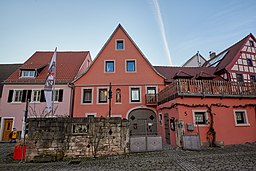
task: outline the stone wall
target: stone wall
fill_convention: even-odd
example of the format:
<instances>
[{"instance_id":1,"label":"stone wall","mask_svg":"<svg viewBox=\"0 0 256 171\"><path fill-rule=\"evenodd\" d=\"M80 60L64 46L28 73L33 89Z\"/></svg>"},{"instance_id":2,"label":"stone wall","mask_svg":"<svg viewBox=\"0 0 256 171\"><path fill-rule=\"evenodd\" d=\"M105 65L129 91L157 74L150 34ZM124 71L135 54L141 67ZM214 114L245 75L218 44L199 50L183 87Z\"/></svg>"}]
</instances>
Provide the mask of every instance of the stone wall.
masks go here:
<instances>
[{"instance_id":1,"label":"stone wall","mask_svg":"<svg viewBox=\"0 0 256 171\"><path fill-rule=\"evenodd\" d=\"M27 145L27 161L43 162L48 161L57 161L66 158L93 157L122 154L128 152L129 133L128 126L128 121L124 119L118 118L30 118L28 121L29 125Z\"/></svg>"}]
</instances>

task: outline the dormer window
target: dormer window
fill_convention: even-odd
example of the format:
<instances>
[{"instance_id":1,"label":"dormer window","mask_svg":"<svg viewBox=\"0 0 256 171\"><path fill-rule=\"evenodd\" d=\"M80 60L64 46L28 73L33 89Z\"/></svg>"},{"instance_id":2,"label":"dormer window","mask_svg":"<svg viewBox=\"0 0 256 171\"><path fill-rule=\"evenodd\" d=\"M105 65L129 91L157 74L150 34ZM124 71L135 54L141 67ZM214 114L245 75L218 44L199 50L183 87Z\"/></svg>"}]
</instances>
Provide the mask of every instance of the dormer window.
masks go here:
<instances>
[{"instance_id":1,"label":"dormer window","mask_svg":"<svg viewBox=\"0 0 256 171\"><path fill-rule=\"evenodd\" d=\"M31 78L32 77L36 77L36 74L35 70L22 70L21 73L21 77L30 77Z\"/></svg>"},{"instance_id":2,"label":"dormer window","mask_svg":"<svg viewBox=\"0 0 256 171\"><path fill-rule=\"evenodd\" d=\"M249 45L252 47L254 47L254 42L251 40L249 40Z\"/></svg>"},{"instance_id":3,"label":"dormer window","mask_svg":"<svg viewBox=\"0 0 256 171\"><path fill-rule=\"evenodd\" d=\"M124 40L116 40L116 50L124 50Z\"/></svg>"}]
</instances>

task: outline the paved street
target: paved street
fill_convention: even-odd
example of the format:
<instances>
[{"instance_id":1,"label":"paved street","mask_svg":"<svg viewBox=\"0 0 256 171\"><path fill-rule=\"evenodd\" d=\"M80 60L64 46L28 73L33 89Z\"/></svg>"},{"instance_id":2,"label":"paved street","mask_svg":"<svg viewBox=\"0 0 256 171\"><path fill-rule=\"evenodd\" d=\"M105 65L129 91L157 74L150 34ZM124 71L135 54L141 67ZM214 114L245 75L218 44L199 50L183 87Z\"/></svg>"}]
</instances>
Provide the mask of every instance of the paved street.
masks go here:
<instances>
[{"instance_id":1,"label":"paved street","mask_svg":"<svg viewBox=\"0 0 256 171\"><path fill-rule=\"evenodd\" d=\"M158 152L136 153L125 155L102 158L94 159L85 159L64 161L60 162L44 163L21 163L18 161L14 161L11 159L14 146L13 144L5 143L0 143L1 156L0 163L0 171L11 170L24 170L28 171L37 170L41 171L45 170L49 171L56 170L72 171L79 170L91 170L95 171L112 170L166 170L193 171L204 170L202 171L211 170L229 170L236 171L240 170L244 171L248 170L256 170L256 143L249 143L240 145L226 146L223 148L210 148L199 151L186 151L179 149L173 149L168 146L165 146L165 150Z\"/></svg>"}]
</instances>

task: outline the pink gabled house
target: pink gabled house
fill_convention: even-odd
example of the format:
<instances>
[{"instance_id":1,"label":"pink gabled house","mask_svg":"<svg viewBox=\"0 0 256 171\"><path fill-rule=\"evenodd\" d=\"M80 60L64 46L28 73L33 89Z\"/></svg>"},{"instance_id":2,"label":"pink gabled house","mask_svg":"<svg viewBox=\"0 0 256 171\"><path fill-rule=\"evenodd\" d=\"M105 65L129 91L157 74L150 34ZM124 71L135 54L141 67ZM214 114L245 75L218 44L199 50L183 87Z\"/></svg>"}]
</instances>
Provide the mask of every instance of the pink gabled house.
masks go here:
<instances>
[{"instance_id":1,"label":"pink gabled house","mask_svg":"<svg viewBox=\"0 0 256 171\"><path fill-rule=\"evenodd\" d=\"M44 85L48 72L49 64L53 55L53 52L35 52L32 56L4 81L3 93L2 95L0 116L1 118L0 141L7 141L9 133L15 128L19 131L23 130L24 123L23 125L26 96L30 101L28 108L28 117L45 117L45 108ZM73 87L69 85L73 80L80 76L88 67L91 63L91 57L89 51L83 51L79 52L57 52L56 63L56 84L54 88L54 109L55 111L54 116L61 116L66 117L71 115L73 96Z\"/></svg>"},{"instance_id":2,"label":"pink gabled house","mask_svg":"<svg viewBox=\"0 0 256 171\"><path fill-rule=\"evenodd\" d=\"M164 141L174 146L184 146L183 135L188 136L199 135L199 141L203 144L211 145L222 144L237 144L256 141L256 89L256 39L251 33L245 38L218 54L214 56L201 67L162 67L164 66L155 67L159 72L167 78L166 82L170 84L158 94L158 104L157 109L160 119L159 129Z\"/></svg>"},{"instance_id":3,"label":"pink gabled house","mask_svg":"<svg viewBox=\"0 0 256 171\"><path fill-rule=\"evenodd\" d=\"M74 81L75 91L73 117L85 117L89 116L102 117L109 117L109 112L112 117L118 117L127 118L130 122L130 134L145 134L145 128L146 126L149 134L157 134L157 116L156 112L157 102L157 93L163 89L165 85L163 76L157 72L121 25L119 24L113 33L98 54L86 72L80 77ZM109 101L109 96L110 82L111 84L112 96L111 105Z\"/></svg>"}]
</instances>

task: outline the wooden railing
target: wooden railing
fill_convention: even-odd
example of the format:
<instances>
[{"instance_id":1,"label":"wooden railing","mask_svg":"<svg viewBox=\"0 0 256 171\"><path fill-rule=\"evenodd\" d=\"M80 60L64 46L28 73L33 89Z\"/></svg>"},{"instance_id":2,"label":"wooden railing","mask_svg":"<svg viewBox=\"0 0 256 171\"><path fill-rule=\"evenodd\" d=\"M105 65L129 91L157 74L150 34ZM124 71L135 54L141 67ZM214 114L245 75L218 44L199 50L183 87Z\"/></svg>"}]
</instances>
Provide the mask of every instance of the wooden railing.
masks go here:
<instances>
[{"instance_id":1,"label":"wooden railing","mask_svg":"<svg viewBox=\"0 0 256 171\"><path fill-rule=\"evenodd\" d=\"M146 104L149 105L157 105L157 101L158 103L157 98L157 94L147 94L145 95L146 99L145 97L146 100Z\"/></svg>"},{"instance_id":2,"label":"wooden railing","mask_svg":"<svg viewBox=\"0 0 256 171\"><path fill-rule=\"evenodd\" d=\"M158 94L158 103L163 103L170 100L175 98L175 97L180 95L187 96L185 95L192 96L196 96L200 95L205 96L223 96L221 97L228 96L251 96L255 96L256 98L256 84L250 82L246 83L236 82L223 81L211 80L194 80L180 79L175 81L169 85Z\"/></svg>"}]
</instances>

